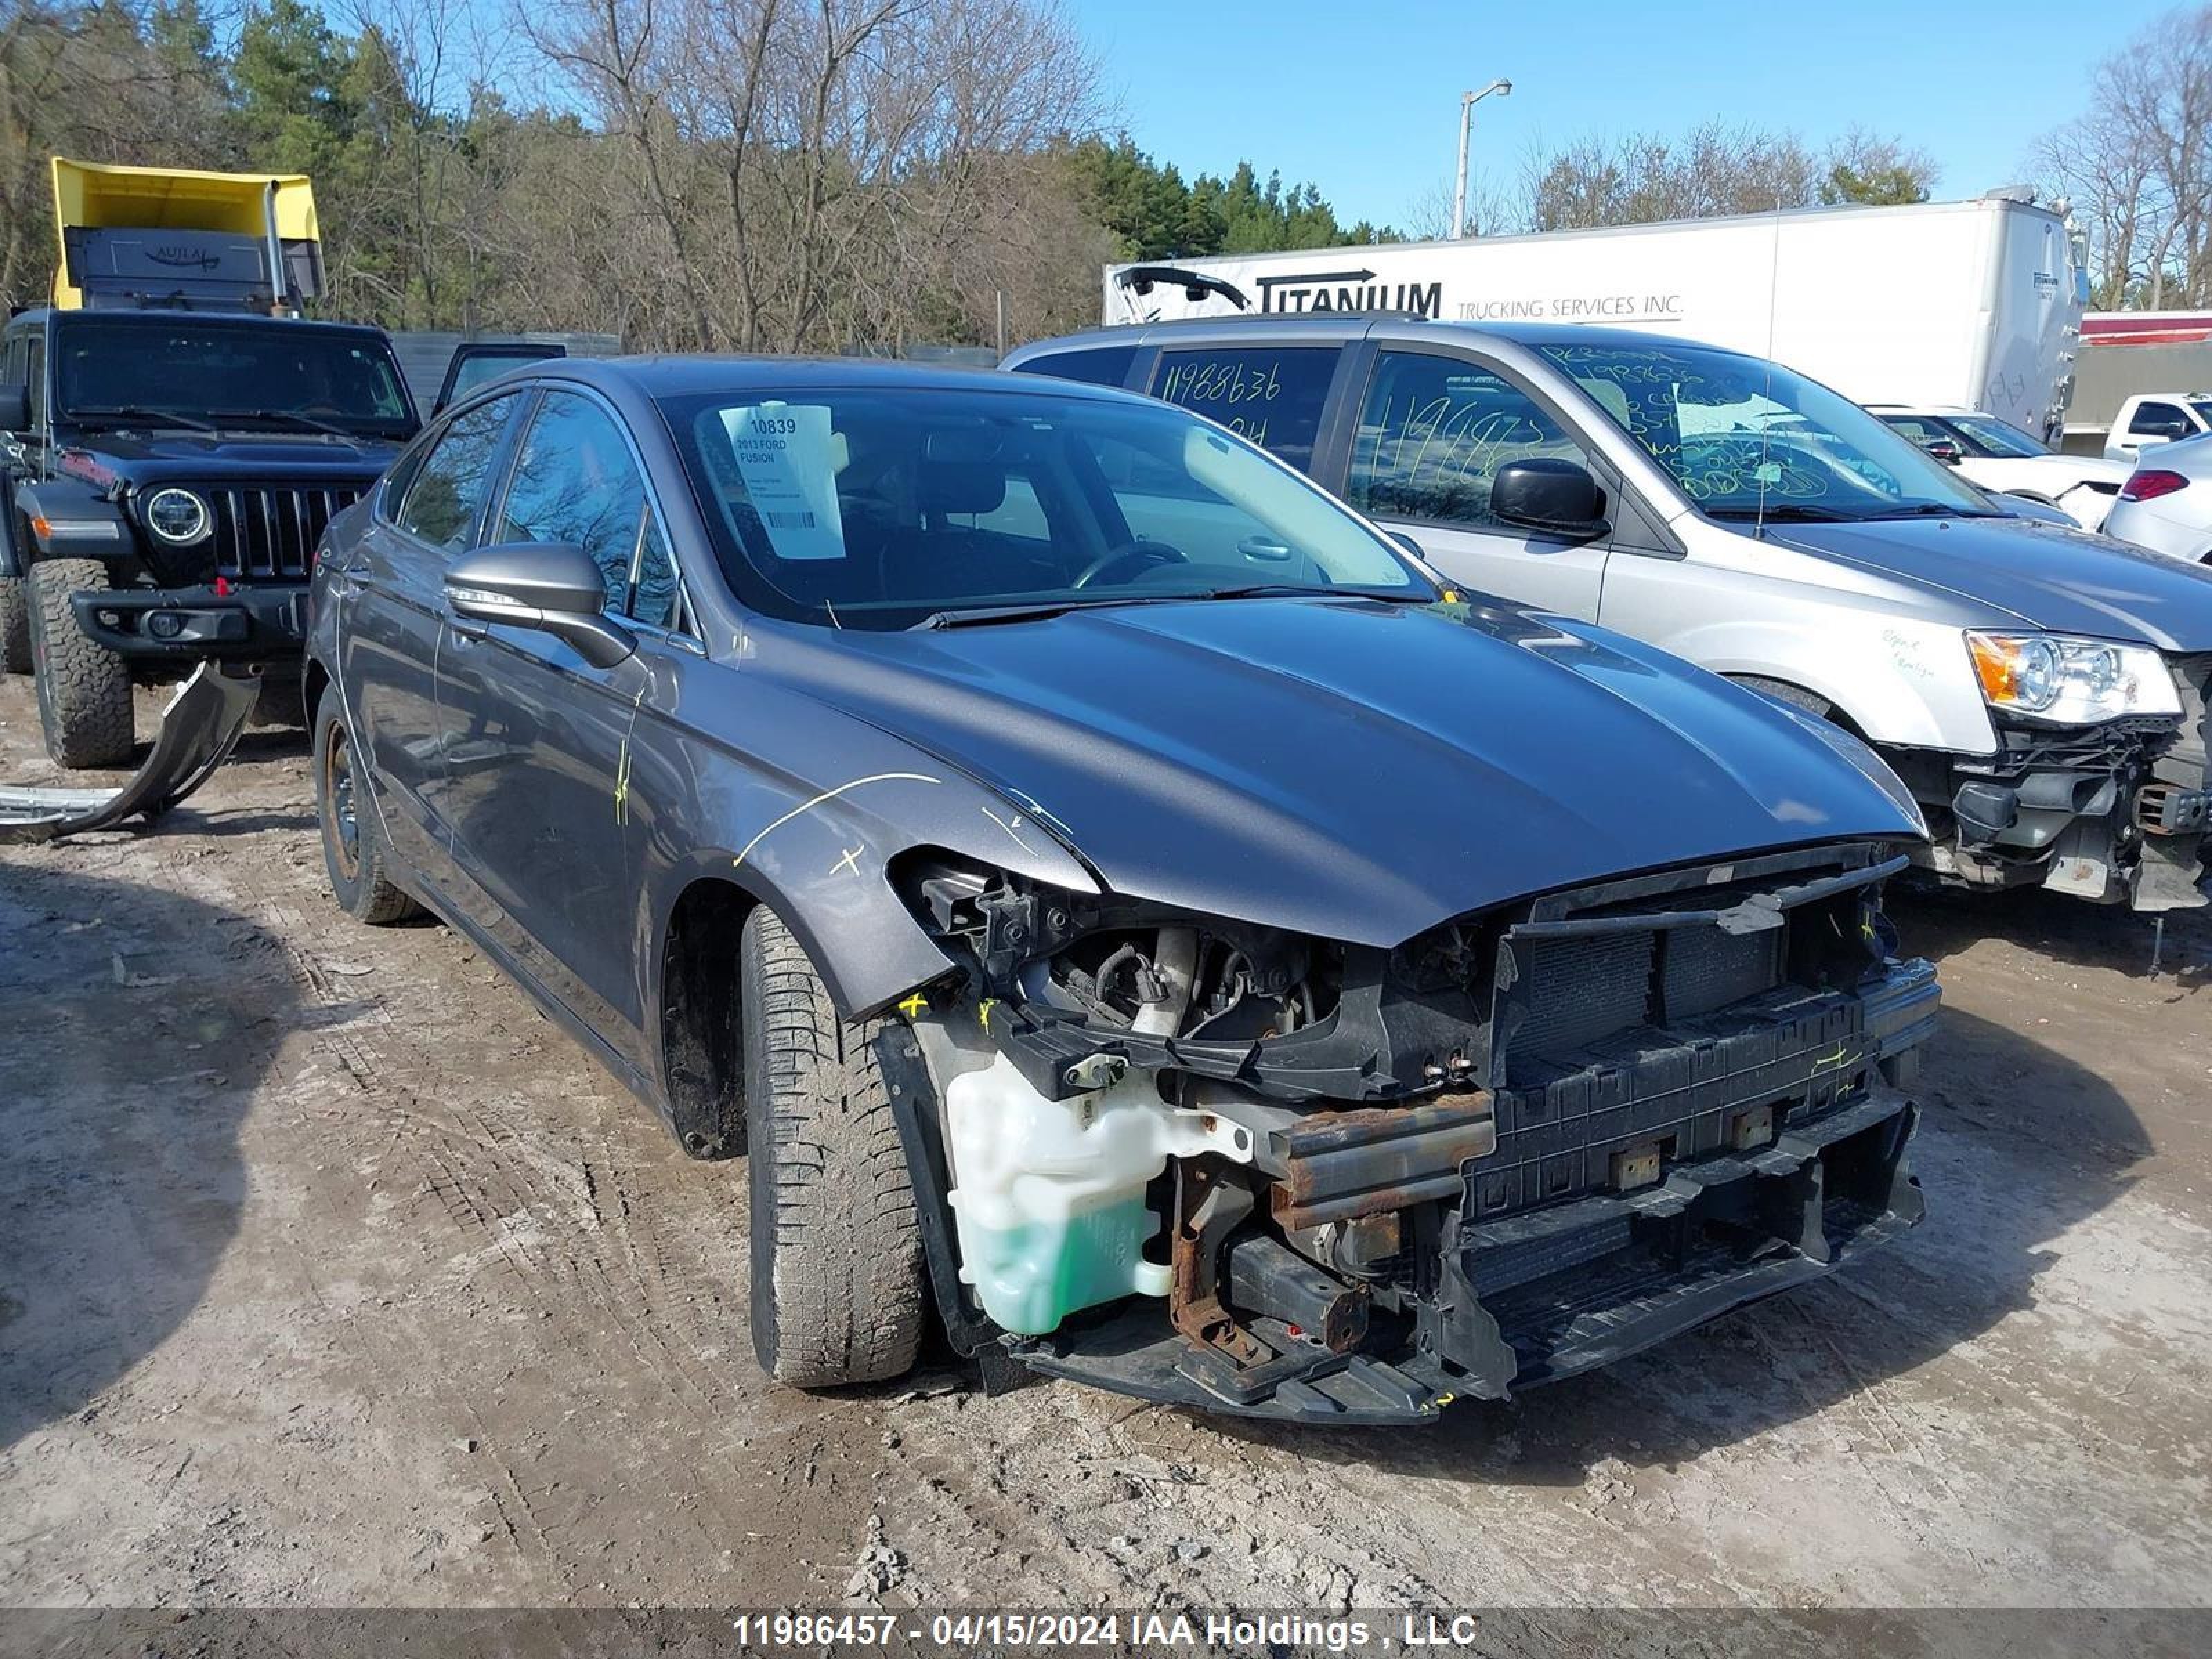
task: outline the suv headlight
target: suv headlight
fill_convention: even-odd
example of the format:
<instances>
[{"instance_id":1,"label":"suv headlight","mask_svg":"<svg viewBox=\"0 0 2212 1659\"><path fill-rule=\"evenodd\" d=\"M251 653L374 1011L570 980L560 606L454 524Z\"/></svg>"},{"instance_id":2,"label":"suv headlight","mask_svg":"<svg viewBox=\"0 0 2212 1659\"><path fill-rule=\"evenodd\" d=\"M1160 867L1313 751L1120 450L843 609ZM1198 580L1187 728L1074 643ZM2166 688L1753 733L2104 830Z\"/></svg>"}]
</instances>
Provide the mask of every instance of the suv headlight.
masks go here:
<instances>
[{"instance_id":1,"label":"suv headlight","mask_svg":"<svg viewBox=\"0 0 2212 1659\"><path fill-rule=\"evenodd\" d=\"M2131 715L2178 715L2181 710L2177 690L2161 657L2151 648L2069 636L1969 632L1965 635L1985 702L1993 708L2066 724L2088 724Z\"/></svg>"},{"instance_id":2,"label":"suv headlight","mask_svg":"<svg viewBox=\"0 0 2212 1659\"><path fill-rule=\"evenodd\" d=\"M210 532L210 516L206 501L193 491L173 486L159 489L150 493L142 504L141 515L148 529L158 539L171 545L185 546L203 540Z\"/></svg>"}]
</instances>

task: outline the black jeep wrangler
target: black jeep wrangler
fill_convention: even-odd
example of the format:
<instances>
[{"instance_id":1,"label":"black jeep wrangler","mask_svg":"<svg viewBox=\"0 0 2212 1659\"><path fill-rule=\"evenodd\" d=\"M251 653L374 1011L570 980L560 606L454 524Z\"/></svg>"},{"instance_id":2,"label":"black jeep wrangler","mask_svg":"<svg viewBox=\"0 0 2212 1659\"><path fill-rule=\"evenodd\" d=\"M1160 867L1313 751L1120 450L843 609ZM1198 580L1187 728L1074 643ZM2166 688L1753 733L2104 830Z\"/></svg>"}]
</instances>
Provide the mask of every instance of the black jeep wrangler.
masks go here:
<instances>
[{"instance_id":1,"label":"black jeep wrangler","mask_svg":"<svg viewBox=\"0 0 2212 1659\"><path fill-rule=\"evenodd\" d=\"M290 670L300 660L311 565L325 526L368 488L419 425L398 362L381 330L243 313L94 307L23 311L0 331L0 667L35 673L46 749L60 765L88 768L126 763L133 745L131 682L182 673L207 658Z\"/></svg>"}]
</instances>

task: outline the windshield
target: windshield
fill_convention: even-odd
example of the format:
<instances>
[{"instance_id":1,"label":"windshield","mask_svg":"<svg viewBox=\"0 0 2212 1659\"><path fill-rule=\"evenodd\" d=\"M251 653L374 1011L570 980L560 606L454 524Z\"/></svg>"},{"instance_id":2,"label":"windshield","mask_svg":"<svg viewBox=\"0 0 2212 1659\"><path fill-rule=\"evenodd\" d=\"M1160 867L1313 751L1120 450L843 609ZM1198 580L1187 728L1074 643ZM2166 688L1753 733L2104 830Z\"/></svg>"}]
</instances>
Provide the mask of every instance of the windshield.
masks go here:
<instances>
[{"instance_id":1,"label":"windshield","mask_svg":"<svg viewBox=\"0 0 2212 1659\"><path fill-rule=\"evenodd\" d=\"M1437 592L1389 544L1304 478L1203 421L1166 405L1092 402L1008 379L1006 390L844 389L750 398L730 394L669 400L663 406L703 507L720 562L740 599L765 613L847 628L896 629L975 613L1243 596L1251 591L1369 593L1426 602Z\"/></svg>"},{"instance_id":2,"label":"windshield","mask_svg":"<svg viewBox=\"0 0 2212 1659\"><path fill-rule=\"evenodd\" d=\"M2052 452L2030 435L1995 417L1978 415L1964 415L1948 417L1949 422L1971 442L1990 456L2007 458L2030 458L2048 455Z\"/></svg>"},{"instance_id":3,"label":"windshield","mask_svg":"<svg viewBox=\"0 0 2212 1659\"><path fill-rule=\"evenodd\" d=\"M1919 515L2003 516L1947 467L1854 403L1777 364L1708 348L1662 343L1648 346L1561 344L1539 349L1578 382L1611 417L1671 473L1686 496L1706 514L1719 519L1787 518L1851 520Z\"/></svg>"},{"instance_id":4,"label":"windshield","mask_svg":"<svg viewBox=\"0 0 2212 1659\"><path fill-rule=\"evenodd\" d=\"M57 332L58 400L62 418L82 421L127 417L140 424L172 414L184 425L208 423L403 437L416 428L409 404L388 349L374 337L270 323L230 322L193 317L159 324L73 317Z\"/></svg>"}]
</instances>

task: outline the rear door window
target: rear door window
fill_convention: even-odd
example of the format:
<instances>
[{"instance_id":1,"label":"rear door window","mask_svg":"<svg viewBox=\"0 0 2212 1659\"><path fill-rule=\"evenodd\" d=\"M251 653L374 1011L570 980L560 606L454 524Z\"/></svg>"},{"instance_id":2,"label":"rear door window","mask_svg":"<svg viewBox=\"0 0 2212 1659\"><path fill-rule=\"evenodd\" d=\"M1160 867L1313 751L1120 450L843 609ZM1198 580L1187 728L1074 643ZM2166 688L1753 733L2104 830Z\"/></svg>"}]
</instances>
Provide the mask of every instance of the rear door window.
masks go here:
<instances>
[{"instance_id":1,"label":"rear door window","mask_svg":"<svg viewBox=\"0 0 2212 1659\"><path fill-rule=\"evenodd\" d=\"M2184 410L2174 404L2165 402L2147 402L2139 405L2129 428L2130 434L2154 434L2169 430L2177 426L2187 430L2194 425Z\"/></svg>"},{"instance_id":2,"label":"rear door window","mask_svg":"<svg viewBox=\"0 0 2212 1659\"><path fill-rule=\"evenodd\" d=\"M1135 346L1110 346L1070 350L1041 356L1019 365L1016 372L1044 375L1094 385L1118 387L1124 385L1138 353Z\"/></svg>"},{"instance_id":3,"label":"rear door window","mask_svg":"<svg viewBox=\"0 0 2212 1659\"><path fill-rule=\"evenodd\" d=\"M1387 350L1378 355L1354 439L1346 497L1353 506L1377 518L1430 520L1480 531L1506 530L1490 510L1491 490L1498 471L1510 462L1540 458L1567 459L1589 468L1589 456L1551 413L1503 376L1467 359Z\"/></svg>"},{"instance_id":4,"label":"rear door window","mask_svg":"<svg viewBox=\"0 0 2212 1659\"><path fill-rule=\"evenodd\" d=\"M433 443L414 476L394 520L398 528L444 551L459 552L467 546L480 509L489 490L492 471L507 422L519 404L516 396L510 394L495 398L457 416Z\"/></svg>"},{"instance_id":5,"label":"rear door window","mask_svg":"<svg viewBox=\"0 0 2212 1659\"><path fill-rule=\"evenodd\" d=\"M1338 347L1193 349L1164 352L1153 373L1152 395L1213 420L1301 470L1309 471L1330 386L1340 355Z\"/></svg>"}]
</instances>

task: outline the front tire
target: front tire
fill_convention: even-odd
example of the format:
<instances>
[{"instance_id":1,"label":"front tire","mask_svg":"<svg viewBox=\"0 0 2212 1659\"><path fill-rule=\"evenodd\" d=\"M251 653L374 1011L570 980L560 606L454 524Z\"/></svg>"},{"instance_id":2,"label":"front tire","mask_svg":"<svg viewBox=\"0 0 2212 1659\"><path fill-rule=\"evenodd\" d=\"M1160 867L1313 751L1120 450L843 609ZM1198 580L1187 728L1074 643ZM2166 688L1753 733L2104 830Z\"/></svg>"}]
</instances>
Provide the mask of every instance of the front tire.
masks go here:
<instances>
[{"instance_id":1,"label":"front tire","mask_svg":"<svg viewBox=\"0 0 2212 1659\"><path fill-rule=\"evenodd\" d=\"M318 818L328 878L337 905L360 922L386 927L411 919L421 913L418 903L387 877L387 856L373 804L367 799L364 780L360 779L340 698L334 685L324 690L314 719L313 761Z\"/></svg>"},{"instance_id":2,"label":"front tire","mask_svg":"<svg viewBox=\"0 0 2212 1659\"><path fill-rule=\"evenodd\" d=\"M33 665L46 744L53 761L70 769L115 766L129 762L134 738L131 676L125 660L84 635L70 603L71 594L83 590L106 591L111 585L106 567L93 560L46 560L33 566L27 579Z\"/></svg>"},{"instance_id":3,"label":"front tire","mask_svg":"<svg viewBox=\"0 0 2212 1659\"><path fill-rule=\"evenodd\" d=\"M0 575L0 673L28 673L32 667L28 593L24 578Z\"/></svg>"},{"instance_id":4,"label":"front tire","mask_svg":"<svg viewBox=\"0 0 2212 1659\"><path fill-rule=\"evenodd\" d=\"M777 1381L807 1389L884 1380L912 1369L923 1332L927 1308L920 1229L905 1155L872 1042L884 1023L842 1021L819 974L781 918L763 904L749 913L740 939L744 1108L748 1122L752 1337L761 1367Z\"/></svg>"}]
</instances>

